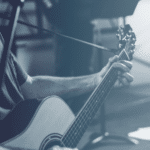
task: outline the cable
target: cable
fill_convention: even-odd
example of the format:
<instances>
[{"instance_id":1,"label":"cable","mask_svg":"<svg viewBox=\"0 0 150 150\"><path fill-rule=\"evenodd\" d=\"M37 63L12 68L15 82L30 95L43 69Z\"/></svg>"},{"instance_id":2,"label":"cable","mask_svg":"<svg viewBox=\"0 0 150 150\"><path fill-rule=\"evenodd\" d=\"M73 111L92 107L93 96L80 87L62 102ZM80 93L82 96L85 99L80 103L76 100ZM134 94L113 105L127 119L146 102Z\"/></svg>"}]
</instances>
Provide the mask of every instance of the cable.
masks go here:
<instances>
[{"instance_id":1,"label":"cable","mask_svg":"<svg viewBox=\"0 0 150 150\"><path fill-rule=\"evenodd\" d=\"M95 47L99 49L108 51L111 52L115 52L119 50L114 49L110 49L99 45L95 44L82 40L72 37L70 37L70 36L59 33L57 33L54 31L38 27L38 26L32 24L26 23L20 20L17 21L17 22L22 25L23 25L34 28L38 30L45 31L48 33L52 34L52 33L62 37L76 41L81 43L86 44L90 46ZM1 13L0 12L0 17L4 19L10 20L10 17L7 16Z\"/></svg>"}]
</instances>

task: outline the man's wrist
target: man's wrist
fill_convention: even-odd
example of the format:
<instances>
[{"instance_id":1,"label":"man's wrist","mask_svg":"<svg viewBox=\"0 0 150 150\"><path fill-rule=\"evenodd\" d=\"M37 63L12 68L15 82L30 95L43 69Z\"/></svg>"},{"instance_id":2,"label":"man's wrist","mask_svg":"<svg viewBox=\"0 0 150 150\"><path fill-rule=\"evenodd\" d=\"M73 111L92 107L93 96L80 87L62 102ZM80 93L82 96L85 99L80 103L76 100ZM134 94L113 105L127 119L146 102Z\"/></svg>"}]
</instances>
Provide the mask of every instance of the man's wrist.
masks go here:
<instances>
[{"instance_id":1,"label":"man's wrist","mask_svg":"<svg viewBox=\"0 0 150 150\"><path fill-rule=\"evenodd\" d=\"M102 79L101 73L99 72L95 74L94 83L95 87L97 87L100 83Z\"/></svg>"}]
</instances>

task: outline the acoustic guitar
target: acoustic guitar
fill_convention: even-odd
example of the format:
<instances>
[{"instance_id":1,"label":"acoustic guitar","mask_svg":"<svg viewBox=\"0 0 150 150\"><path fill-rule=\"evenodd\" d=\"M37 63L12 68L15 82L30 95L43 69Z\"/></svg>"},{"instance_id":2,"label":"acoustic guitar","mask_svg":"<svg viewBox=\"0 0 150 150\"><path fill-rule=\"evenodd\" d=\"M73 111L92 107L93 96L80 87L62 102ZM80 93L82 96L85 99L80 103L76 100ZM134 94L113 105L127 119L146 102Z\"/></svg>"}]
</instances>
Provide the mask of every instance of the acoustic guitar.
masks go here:
<instances>
[{"instance_id":1,"label":"acoustic guitar","mask_svg":"<svg viewBox=\"0 0 150 150\"><path fill-rule=\"evenodd\" d=\"M113 86L116 80L117 80L118 70L111 66L101 82L94 91L84 105L76 117L74 115L70 109L64 101L60 98L56 96L46 97L40 104L37 100L24 101L18 104L8 116L4 119L2 124L4 128L2 131L3 135L0 133L4 138L0 145L10 148L12 147L17 149L18 148L38 150L46 150L56 145L74 148L76 147L82 136L91 122L94 116L104 101L109 92ZM131 60L134 52L136 38L134 33L132 31L130 25L126 25L124 28L120 28L117 35L119 39L120 43L119 50L121 51L119 55L119 60Z\"/></svg>"}]
</instances>

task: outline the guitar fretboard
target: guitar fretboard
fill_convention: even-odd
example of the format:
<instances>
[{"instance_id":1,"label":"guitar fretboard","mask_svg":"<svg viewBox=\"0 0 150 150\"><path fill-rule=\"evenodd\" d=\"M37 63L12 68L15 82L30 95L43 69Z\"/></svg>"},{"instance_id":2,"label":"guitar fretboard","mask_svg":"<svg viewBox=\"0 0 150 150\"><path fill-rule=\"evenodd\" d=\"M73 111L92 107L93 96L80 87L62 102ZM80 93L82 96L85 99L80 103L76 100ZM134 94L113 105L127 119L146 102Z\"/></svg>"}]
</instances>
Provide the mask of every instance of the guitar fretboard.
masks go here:
<instances>
[{"instance_id":1,"label":"guitar fretboard","mask_svg":"<svg viewBox=\"0 0 150 150\"><path fill-rule=\"evenodd\" d=\"M83 135L88 126L91 122L92 120L99 108L103 103L106 97L110 91L117 79L118 72L116 68L110 67L110 68L104 77L102 81L99 85L94 91L85 104L77 116L75 120L66 133L63 137L62 140L63 144L67 147L72 147L72 148L76 147L78 143ZM128 58L125 51L124 50L120 53L119 58L119 60L128 60Z\"/></svg>"}]
</instances>

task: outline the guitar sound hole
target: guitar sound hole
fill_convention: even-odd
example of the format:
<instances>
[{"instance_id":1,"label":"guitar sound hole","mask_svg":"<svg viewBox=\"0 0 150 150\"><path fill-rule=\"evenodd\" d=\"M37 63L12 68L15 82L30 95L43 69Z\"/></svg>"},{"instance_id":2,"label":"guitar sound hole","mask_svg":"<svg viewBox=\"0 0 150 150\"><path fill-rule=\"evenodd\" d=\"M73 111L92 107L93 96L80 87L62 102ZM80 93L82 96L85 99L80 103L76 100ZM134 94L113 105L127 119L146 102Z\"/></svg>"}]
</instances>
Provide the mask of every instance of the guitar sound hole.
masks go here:
<instances>
[{"instance_id":1,"label":"guitar sound hole","mask_svg":"<svg viewBox=\"0 0 150 150\"><path fill-rule=\"evenodd\" d=\"M44 148L44 149L41 150L51 150L52 147L57 146L61 146L61 142L57 140L55 141L51 141L48 143L47 144Z\"/></svg>"},{"instance_id":2,"label":"guitar sound hole","mask_svg":"<svg viewBox=\"0 0 150 150\"><path fill-rule=\"evenodd\" d=\"M51 150L52 147L57 146L63 147L63 145L61 141L61 137L62 137L60 134L54 133L52 134L51 134L46 137L45 138L42 142L40 147L39 150Z\"/></svg>"}]
</instances>

